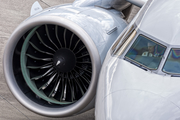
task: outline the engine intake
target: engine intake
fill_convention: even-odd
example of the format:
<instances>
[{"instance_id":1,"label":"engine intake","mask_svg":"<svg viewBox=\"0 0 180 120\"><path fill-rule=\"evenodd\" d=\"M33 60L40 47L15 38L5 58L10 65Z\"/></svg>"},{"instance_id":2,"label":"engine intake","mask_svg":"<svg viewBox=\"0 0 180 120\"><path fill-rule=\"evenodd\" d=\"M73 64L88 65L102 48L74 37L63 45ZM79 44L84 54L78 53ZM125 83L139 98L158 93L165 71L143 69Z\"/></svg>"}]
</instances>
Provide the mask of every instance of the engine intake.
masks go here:
<instances>
[{"instance_id":1,"label":"engine intake","mask_svg":"<svg viewBox=\"0 0 180 120\"><path fill-rule=\"evenodd\" d=\"M92 65L90 55L86 47L83 43L80 38L73 33L67 29L56 25L43 25L36 27L31 30L22 37L19 42L23 42L21 51L15 52L13 58L20 57L20 62L19 66L15 65L18 61L13 59L14 65L13 63L14 73L18 67L20 69L23 77L30 89L39 97L43 99L49 103L52 103L62 105L68 105L73 103L79 100L86 92L88 88L91 81L92 73ZM18 51L18 48L15 48L15 51ZM21 90L24 91L25 87ZM19 57L19 53L21 53Z\"/></svg>"}]
</instances>

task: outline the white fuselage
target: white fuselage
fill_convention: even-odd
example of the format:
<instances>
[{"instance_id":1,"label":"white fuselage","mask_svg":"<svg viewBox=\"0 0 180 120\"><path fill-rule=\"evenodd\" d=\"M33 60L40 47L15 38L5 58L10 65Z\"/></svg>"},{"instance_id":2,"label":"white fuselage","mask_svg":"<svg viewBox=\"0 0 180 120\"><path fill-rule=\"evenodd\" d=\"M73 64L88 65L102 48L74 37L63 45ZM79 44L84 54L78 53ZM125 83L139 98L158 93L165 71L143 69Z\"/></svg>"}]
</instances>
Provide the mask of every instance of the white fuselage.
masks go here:
<instances>
[{"instance_id":1,"label":"white fuselage","mask_svg":"<svg viewBox=\"0 0 180 120\"><path fill-rule=\"evenodd\" d=\"M108 120L176 120L180 119L180 77L178 76L174 77L173 75L164 72L164 65L166 62L171 49L176 48L180 48L179 24L180 20L180 7L177 7L180 5L180 1L176 0L166 0L168 1L160 0L150 0L141 10L130 24L135 26L134 29L137 32L133 39L123 50L123 54L118 55L113 53L111 49L108 52L100 73L97 93L96 100L96 111L95 109L96 120L101 120L99 119ZM155 70L143 69L134 64L127 60L126 60L125 56L132 45L136 39L139 35L143 35L153 40L166 46L166 50L157 69Z\"/></svg>"}]
</instances>

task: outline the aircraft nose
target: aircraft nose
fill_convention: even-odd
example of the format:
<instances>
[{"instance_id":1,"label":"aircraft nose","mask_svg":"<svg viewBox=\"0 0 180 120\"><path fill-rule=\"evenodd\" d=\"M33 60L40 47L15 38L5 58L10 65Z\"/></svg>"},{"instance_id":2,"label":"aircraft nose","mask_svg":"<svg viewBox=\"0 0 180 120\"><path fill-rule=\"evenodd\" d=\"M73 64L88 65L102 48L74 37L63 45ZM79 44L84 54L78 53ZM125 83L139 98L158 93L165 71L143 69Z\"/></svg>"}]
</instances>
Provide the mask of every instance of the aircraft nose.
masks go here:
<instances>
[{"instance_id":1,"label":"aircraft nose","mask_svg":"<svg viewBox=\"0 0 180 120\"><path fill-rule=\"evenodd\" d=\"M146 71L124 60L114 58L113 56L108 64L106 62L103 66L100 73L96 98L96 105L95 112L96 120L180 120L180 82L179 77L175 77L167 76L156 74L150 71Z\"/></svg>"},{"instance_id":2,"label":"aircraft nose","mask_svg":"<svg viewBox=\"0 0 180 120\"><path fill-rule=\"evenodd\" d=\"M180 120L180 108L177 106L172 102L160 96L150 92L138 90L130 90L126 89L128 90L120 90L112 93L107 96L104 100L102 104L104 104L104 115L106 116L105 119L108 120Z\"/></svg>"}]
</instances>

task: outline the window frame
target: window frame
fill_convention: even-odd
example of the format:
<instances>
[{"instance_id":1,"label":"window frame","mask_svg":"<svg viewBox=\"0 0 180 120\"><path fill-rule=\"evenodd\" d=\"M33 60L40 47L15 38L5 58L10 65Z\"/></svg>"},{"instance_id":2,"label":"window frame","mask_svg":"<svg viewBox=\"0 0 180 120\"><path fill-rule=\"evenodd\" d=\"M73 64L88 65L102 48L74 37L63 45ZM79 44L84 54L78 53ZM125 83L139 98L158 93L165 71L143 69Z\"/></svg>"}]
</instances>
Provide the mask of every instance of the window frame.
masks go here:
<instances>
[{"instance_id":1,"label":"window frame","mask_svg":"<svg viewBox=\"0 0 180 120\"><path fill-rule=\"evenodd\" d=\"M125 44L127 40L131 35L135 29L135 27L133 24L130 28L125 30L120 37L117 37L120 39L116 40L116 42L112 45L111 52L112 50L111 54L114 55L120 56L117 54L118 52L124 44L124 42Z\"/></svg>"},{"instance_id":2,"label":"window frame","mask_svg":"<svg viewBox=\"0 0 180 120\"><path fill-rule=\"evenodd\" d=\"M179 49L180 51L180 48L176 48L172 47L170 48L164 63L161 70L163 73L171 75L180 75L180 73L175 73L165 72L163 69L167 61L170 54L171 50L175 49Z\"/></svg>"},{"instance_id":3,"label":"window frame","mask_svg":"<svg viewBox=\"0 0 180 120\"><path fill-rule=\"evenodd\" d=\"M131 63L134 64L134 65L139 67L143 69L145 68L149 70L154 70L155 71L159 69L160 65L161 64L165 54L167 50L168 46L165 45L158 42L153 39L146 36L142 34L138 34L134 41L133 42L128 49L124 56L124 60L126 60ZM163 55L158 65L157 69L153 69L146 66L130 58L126 57L127 54L136 41L139 36L140 36L144 37L152 42L154 42L156 44L161 46L165 48L164 54Z\"/></svg>"}]
</instances>

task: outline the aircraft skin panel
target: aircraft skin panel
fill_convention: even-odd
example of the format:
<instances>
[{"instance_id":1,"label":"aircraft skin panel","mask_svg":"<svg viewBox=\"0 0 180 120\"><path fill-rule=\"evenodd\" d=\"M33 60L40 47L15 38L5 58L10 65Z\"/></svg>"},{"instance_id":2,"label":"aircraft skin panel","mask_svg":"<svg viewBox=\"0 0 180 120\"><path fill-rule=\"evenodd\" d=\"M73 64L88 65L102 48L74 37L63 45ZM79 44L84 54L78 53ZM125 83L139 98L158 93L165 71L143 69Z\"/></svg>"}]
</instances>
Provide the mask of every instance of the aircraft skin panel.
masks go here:
<instances>
[{"instance_id":1,"label":"aircraft skin panel","mask_svg":"<svg viewBox=\"0 0 180 120\"><path fill-rule=\"evenodd\" d=\"M180 81L178 77L172 77L164 75L159 75L142 69L124 60L117 57L112 57L107 60L106 64L103 64L100 75L99 80L97 93L96 104L96 119L104 118L108 120L109 119L116 120L114 119L128 120L132 119L159 120L166 120L178 118L180 117L180 97L179 93L180 89Z\"/></svg>"},{"instance_id":2,"label":"aircraft skin panel","mask_svg":"<svg viewBox=\"0 0 180 120\"><path fill-rule=\"evenodd\" d=\"M111 94L107 96L103 103L108 105L110 106L106 106L105 111L106 109L105 113L107 117L106 118L107 120L109 119L114 120L118 119L125 120L169 120L174 120L179 117L180 112L178 107L169 101L163 98L162 97L149 92L136 90L125 90L121 91L118 91Z\"/></svg>"},{"instance_id":3,"label":"aircraft skin panel","mask_svg":"<svg viewBox=\"0 0 180 120\"><path fill-rule=\"evenodd\" d=\"M131 3L139 7L141 7L149 0L88 0L90 1L84 0L75 0L73 4L74 7L83 7L94 6L98 6L104 8L110 8L112 7L116 9L121 11L129 6L130 4Z\"/></svg>"},{"instance_id":4,"label":"aircraft skin panel","mask_svg":"<svg viewBox=\"0 0 180 120\"><path fill-rule=\"evenodd\" d=\"M165 0L167 1L160 0L162 1L157 0L153 0L152 4L149 7L142 19L140 23L139 28L140 29L146 33L159 39L162 41L171 45L180 45L179 39L180 37L180 13L180 9L179 4L180 6L180 1L176 0Z\"/></svg>"},{"instance_id":5,"label":"aircraft skin panel","mask_svg":"<svg viewBox=\"0 0 180 120\"><path fill-rule=\"evenodd\" d=\"M129 6L130 6L130 4L128 0L76 0L73 2L73 6L76 7L85 7L94 6L98 6L103 8L108 9L112 7L116 9L116 10L120 10L121 11ZM141 1L139 2L138 0L138 3L141 3Z\"/></svg>"}]
</instances>

